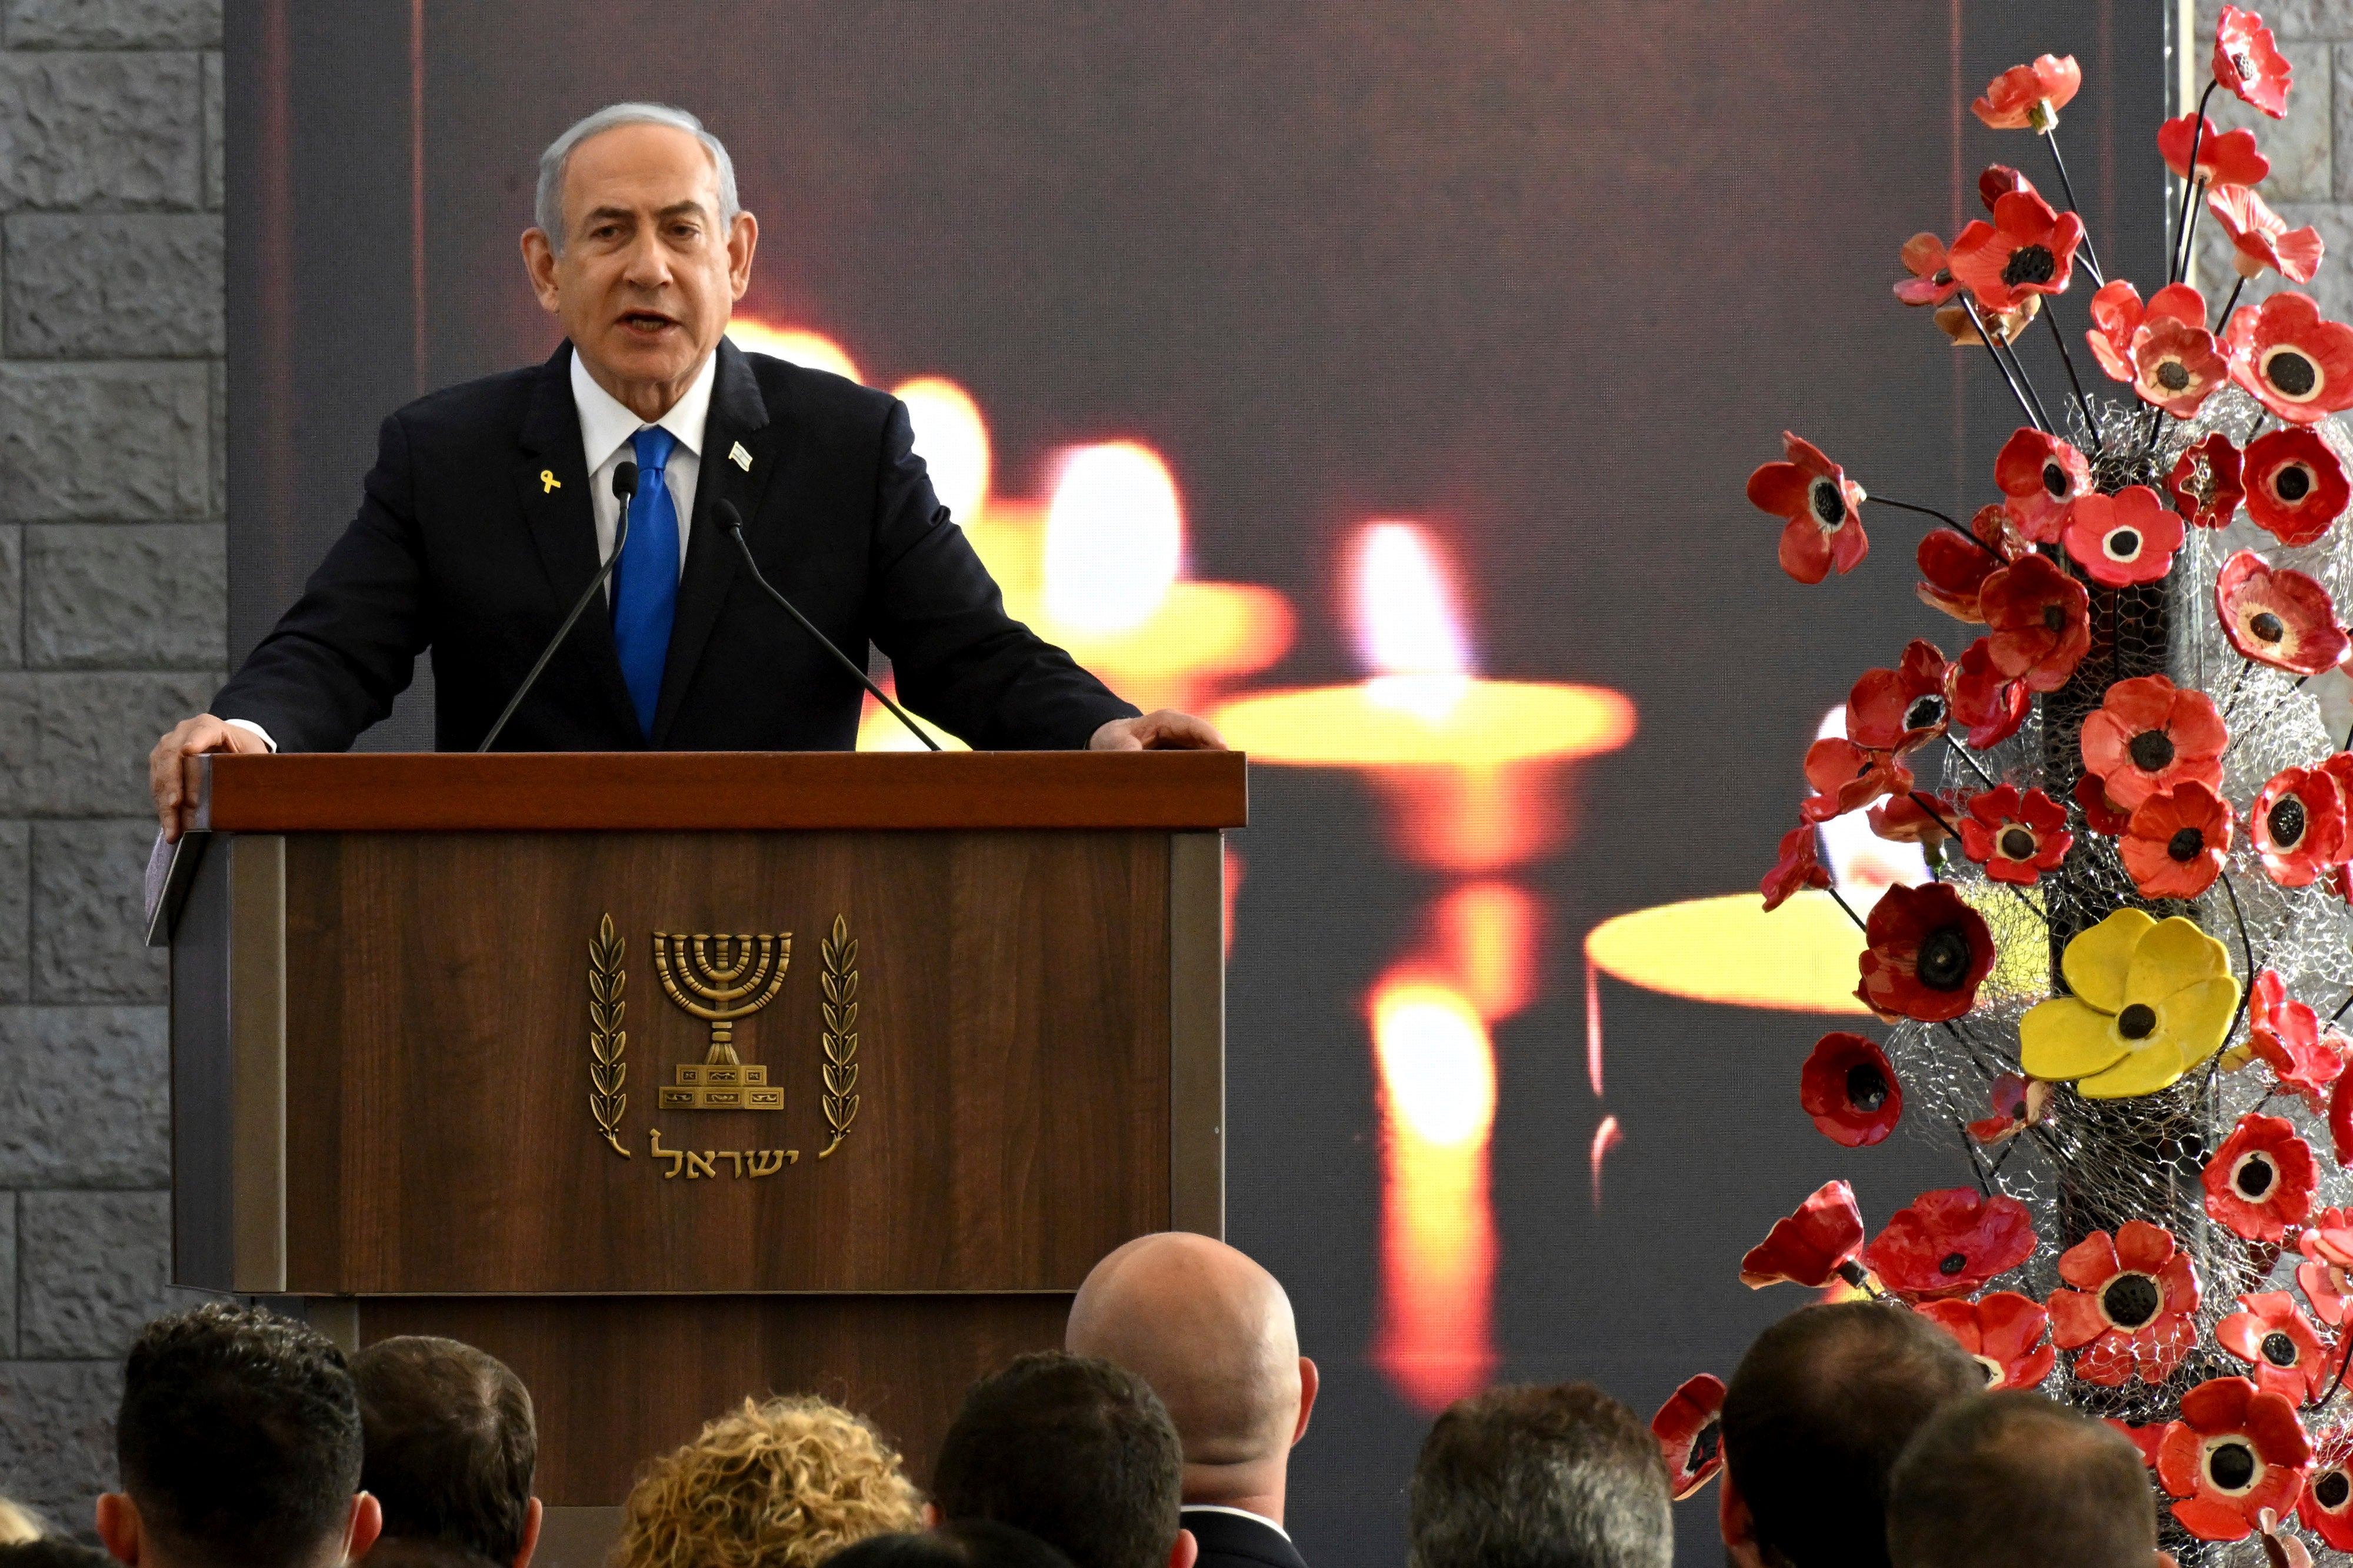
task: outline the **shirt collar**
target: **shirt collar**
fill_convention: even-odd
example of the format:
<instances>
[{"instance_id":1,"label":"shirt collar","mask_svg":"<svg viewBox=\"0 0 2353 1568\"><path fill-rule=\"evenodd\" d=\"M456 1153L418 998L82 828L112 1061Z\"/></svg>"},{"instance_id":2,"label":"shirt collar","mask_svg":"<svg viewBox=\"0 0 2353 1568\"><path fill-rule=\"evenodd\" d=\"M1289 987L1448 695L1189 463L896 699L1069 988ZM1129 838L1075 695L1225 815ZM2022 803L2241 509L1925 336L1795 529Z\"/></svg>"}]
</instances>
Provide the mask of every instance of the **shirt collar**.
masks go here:
<instances>
[{"instance_id":1,"label":"shirt collar","mask_svg":"<svg viewBox=\"0 0 2353 1568\"><path fill-rule=\"evenodd\" d=\"M1180 1513L1208 1511L1232 1515L1255 1521L1272 1529L1287 1542L1292 1539L1283 1526L1273 1520L1251 1511L1225 1505L1187 1504L1182 1506Z\"/></svg>"},{"instance_id":2,"label":"shirt collar","mask_svg":"<svg viewBox=\"0 0 2353 1568\"><path fill-rule=\"evenodd\" d=\"M586 368L575 347L570 360L570 383L582 431L587 470L593 475L647 424L597 384ZM682 447L699 458L704 439L718 358L715 348L686 391L655 424L671 433Z\"/></svg>"}]
</instances>

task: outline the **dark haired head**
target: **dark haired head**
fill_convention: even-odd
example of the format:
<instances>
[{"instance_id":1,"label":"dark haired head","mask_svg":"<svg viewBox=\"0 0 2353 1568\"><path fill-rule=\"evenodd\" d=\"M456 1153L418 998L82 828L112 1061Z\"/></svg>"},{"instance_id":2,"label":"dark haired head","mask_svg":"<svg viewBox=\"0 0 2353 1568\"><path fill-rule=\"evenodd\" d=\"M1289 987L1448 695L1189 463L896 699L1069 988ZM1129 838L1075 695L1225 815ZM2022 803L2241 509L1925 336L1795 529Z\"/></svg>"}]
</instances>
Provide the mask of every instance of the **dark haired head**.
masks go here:
<instances>
[{"instance_id":1,"label":"dark haired head","mask_svg":"<svg viewBox=\"0 0 2353 1568\"><path fill-rule=\"evenodd\" d=\"M1422 1446L1409 1489L1409 1568L1667 1568L1673 1555L1669 1480L1657 1440L1630 1409L1595 1387L1583 1384L1507 1386L1457 1402L1440 1416Z\"/></svg>"},{"instance_id":2,"label":"dark haired head","mask_svg":"<svg viewBox=\"0 0 2353 1568\"><path fill-rule=\"evenodd\" d=\"M1072 1568L1071 1562L1060 1552L1023 1530L990 1520L968 1519L948 1521L930 1531L879 1535L853 1544L828 1561L827 1568Z\"/></svg>"},{"instance_id":3,"label":"dark haired head","mask_svg":"<svg viewBox=\"0 0 2353 1568\"><path fill-rule=\"evenodd\" d=\"M46 1538L26 1542L0 1544L0 1568L112 1568L112 1560L103 1552L68 1539Z\"/></svg>"},{"instance_id":4,"label":"dark haired head","mask_svg":"<svg viewBox=\"0 0 2353 1568\"><path fill-rule=\"evenodd\" d=\"M1913 1438L1894 1466L1888 1508L1888 1550L1895 1568L2147 1568L2158 1547L2156 1504L2143 1457L2131 1442L2105 1424L2022 1389L1951 1404L1936 1414Z\"/></svg>"},{"instance_id":5,"label":"dark haired head","mask_svg":"<svg viewBox=\"0 0 2353 1568\"><path fill-rule=\"evenodd\" d=\"M982 1518L1017 1526L1058 1549L1082 1568L1165 1568L1176 1543L1183 1459L1178 1436L1160 1400L1141 1377L1106 1362L1056 1352L1026 1354L974 1386L944 1440L935 1467L934 1502L949 1521Z\"/></svg>"},{"instance_id":6,"label":"dark haired head","mask_svg":"<svg viewBox=\"0 0 2353 1568\"><path fill-rule=\"evenodd\" d=\"M362 1487L376 1497L383 1510L385 1539L438 1542L460 1547L497 1563L512 1563L524 1548L537 1448L533 1405L525 1386L501 1361L459 1341L427 1336L401 1336L364 1348L351 1362L365 1436Z\"/></svg>"},{"instance_id":7,"label":"dark haired head","mask_svg":"<svg viewBox=\"0 0 2353 1568\"><path fill-rule=\"evenodd\" d=\"M130 1351L116 1433L120 1475L141 1520L178 1561L223 1568L302 1568L340 1544L359 1485L363 1438L353 1386L340 1350L307 1326L257 1310L209 1304L151 1322Z\"/></svg>"},{"instance_id":8,"label":"dark haired head","mask_svg":"<svg viewBox=\"0 0 2353 1568\"><path fill-rule=\"evenodd\" d=\"M1730 1475L1753 1518L1757 1542L1766 1561L1809 1568L1876 1568L1886 1563L1885 1510L1889 1475L1905 1443L1942 1405L1982 1392L1985 1375L1975 1359L1932 1320L1888 1303L1860 1301L1805 1307L1764 1331L1745 1356L1727 1390L1723 1413L1723 1447Z\"/></svg>"}]
</instances>

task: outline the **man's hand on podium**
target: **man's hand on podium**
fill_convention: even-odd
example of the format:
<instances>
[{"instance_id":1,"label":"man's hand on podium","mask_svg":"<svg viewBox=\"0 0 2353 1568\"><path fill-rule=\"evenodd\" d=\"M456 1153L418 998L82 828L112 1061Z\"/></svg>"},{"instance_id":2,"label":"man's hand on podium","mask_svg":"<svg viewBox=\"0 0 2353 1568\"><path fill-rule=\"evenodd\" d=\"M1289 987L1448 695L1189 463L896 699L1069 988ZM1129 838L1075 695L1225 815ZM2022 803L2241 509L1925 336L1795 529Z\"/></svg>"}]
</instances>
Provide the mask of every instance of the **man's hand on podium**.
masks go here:
<instances>
[{"instance_id":1,"label":"man's hand on podium","mask_svg":"<svg viewBox=\"0 0 2353 1568\"><path fill-rule=\"evenodd\" d=\"M267 742L252 729L229 723L209 713L184 721L163 737L150 755L151 788L165 841L175 842L184 830L183 758L210 752L266 753L270 749Z\"/></svg>"},{"instance_id":2,"label":"man's hand on podium","mask_svg":"<svg viewBox=\"0 0 2353 1568\"><path fill-rule=\"evenodd\" d=\"M1200 750L1229 750L1217 730L1204 720L1174 710L1163 709L1138 717L1112 721L1100 727L1091 738L1089 750L1110 751L1156 749Z\"/></svg>"}]
</instances>

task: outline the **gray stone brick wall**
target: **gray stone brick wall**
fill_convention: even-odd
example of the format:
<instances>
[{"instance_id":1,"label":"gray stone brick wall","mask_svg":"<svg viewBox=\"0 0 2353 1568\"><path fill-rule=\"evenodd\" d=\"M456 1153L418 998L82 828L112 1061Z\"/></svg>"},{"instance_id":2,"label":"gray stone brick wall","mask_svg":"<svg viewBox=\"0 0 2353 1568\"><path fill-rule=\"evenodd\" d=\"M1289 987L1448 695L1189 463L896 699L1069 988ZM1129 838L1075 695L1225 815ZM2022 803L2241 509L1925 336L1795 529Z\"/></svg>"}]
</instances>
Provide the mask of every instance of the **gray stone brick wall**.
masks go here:
<instances>
[{"instance_id":1,"label":"gray stone brick wall","mask_svg":"<svg viewBox=\"0 0 2353 1568\"><path fill-rule=\"evenodd\" d=\"M123 1352L140 1324L170 1304L165 968L140 942L139 883L153 826L146 813L143 755L164 726L203 707L223 675L226 615L220 0L0 0L0 1493L27 1502L60 1528L87 1534L92 1497L113 1481L111 1420Z\"/></svg>"}]
</instances>

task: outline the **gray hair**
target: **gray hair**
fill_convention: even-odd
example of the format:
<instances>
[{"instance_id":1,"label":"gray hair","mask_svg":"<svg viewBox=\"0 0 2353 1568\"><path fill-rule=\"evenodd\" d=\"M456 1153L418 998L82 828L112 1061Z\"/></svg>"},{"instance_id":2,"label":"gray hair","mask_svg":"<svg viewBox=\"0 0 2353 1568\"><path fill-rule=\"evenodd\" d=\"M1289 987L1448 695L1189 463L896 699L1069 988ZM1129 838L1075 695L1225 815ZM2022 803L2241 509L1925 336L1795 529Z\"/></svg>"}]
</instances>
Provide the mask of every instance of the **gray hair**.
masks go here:
<instances>
[{"instance_id":1,"label":"gray hair","mask_svg":"<svg viewBox=\"0 0 2353 1568\"><path fill-rule=\"evenodd\" d=\"M1555 1386L1509 1385L1457 1402L1440 1416L1423 1444L1409 1489L1409 1568L1670 1568L1673 1556L1670 1484L1658 1441L1633 1413L1595 1386L1581 1384Z\"/></svg>"},{"instance_id":2,"label":"gray hair","mask_svg":"<svg viewBox=\"0 0 2353 1568\"><path fill-rule=\"evenodd\" d=\"M733 163L728 152L694 114L670 105L634 101L611 104L576 121L545 149L539 163L534 216L537 226L547 235L552 249L560 255L564 247L563 182L571 154L583 142L607 131L632 124L655 124L683 131L694 136L712 158L718 179L722 227L729 226L741 209Z\"/></svg>"}]
</instances>

